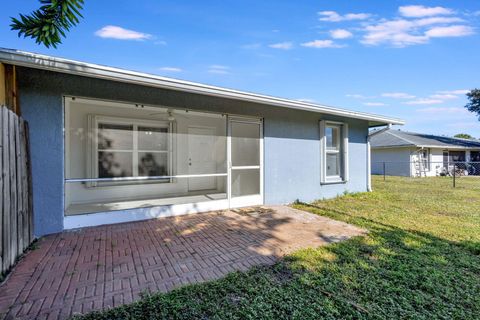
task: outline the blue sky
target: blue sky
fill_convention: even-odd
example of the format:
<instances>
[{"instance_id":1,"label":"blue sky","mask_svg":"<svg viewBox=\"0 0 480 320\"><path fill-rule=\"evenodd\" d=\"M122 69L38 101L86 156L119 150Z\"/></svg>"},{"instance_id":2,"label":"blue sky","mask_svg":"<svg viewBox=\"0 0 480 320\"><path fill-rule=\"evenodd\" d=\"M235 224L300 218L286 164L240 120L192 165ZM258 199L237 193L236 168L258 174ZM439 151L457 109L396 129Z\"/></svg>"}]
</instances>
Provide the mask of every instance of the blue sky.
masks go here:
<instances>
[{"instance_id":1,"label":"blue sky","mask_svg":"<svg viewBox=\"0 0 480 320\"><path fill-rule=\"evenodd\" d=\"M427 133L451 135L464 132L480 138L480 121L462 107L466 104L465 91L480 86L480 4L479 0L445 1L381 1L377 0L295 1L272 0L254 1L168 1L152 0L122 1L85 1L84 18L57 49L47 49L37 45L30 39L18 38L16 33L9 30L10 17L29 12L38 6L37 0L5 1L0 12L0 46L36 52L238 89L294 99L302 99L319 103L362 111L400 117L408 122L402 129Z\"/></svg>"}]
</instances>

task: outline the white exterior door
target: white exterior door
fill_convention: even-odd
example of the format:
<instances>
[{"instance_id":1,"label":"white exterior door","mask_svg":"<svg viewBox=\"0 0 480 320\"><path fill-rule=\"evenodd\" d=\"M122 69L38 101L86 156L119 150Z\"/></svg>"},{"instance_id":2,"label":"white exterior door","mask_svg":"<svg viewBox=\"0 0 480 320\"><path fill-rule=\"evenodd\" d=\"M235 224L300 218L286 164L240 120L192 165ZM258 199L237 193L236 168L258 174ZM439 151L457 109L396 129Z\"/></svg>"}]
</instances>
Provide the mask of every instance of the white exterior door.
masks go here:
<instances>
[{"instance_id":1,"label":"white exterior door","mask_svg":"<svg viewBox=\"0 0 480 320\"><path fill-rule=\"evenodd\" d=\"M262 121L242 118L230 118L228 128L228 164L229 170L228 175L230 208L263 204L263 132Z\"/></svg>"},{"instance_id":2,"label":"white exterior door","mask_svg":"<svg viewBox=\"0 0 480 320\"><path fill-rule=\"evenodd\" d=\"M205 174L212 174L216 173L216 165L215 128L203 127L188 127L188 171L190 175ZM188 178L188 185L189 191L211 190L216 189L216 177L197 177L197 178Z\"/></svg>"}]
</instances>

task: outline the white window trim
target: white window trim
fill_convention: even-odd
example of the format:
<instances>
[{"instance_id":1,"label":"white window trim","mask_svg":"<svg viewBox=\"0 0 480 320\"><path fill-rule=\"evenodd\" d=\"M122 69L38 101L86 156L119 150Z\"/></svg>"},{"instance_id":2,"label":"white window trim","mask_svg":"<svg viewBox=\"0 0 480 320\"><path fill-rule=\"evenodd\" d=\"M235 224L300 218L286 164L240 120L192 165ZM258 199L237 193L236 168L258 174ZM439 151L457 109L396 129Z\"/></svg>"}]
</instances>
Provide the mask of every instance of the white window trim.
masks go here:
<instances>
[{"instance_id":1,"label":"white window trim","mask_svg":"<svg viewBox=\"0 0 480 320\"><path fill-rule=\"evenodd\" d=\"M320 129L320 144L321 180L321 184L346 183L349 179L348 147L349 142L348 137L348 125L347 123L331 121L321 120L319 125ZM327 153L337 153L342 151L341 164L341 170L342 174L335 176L326 176L327 168L327 164L326 157ZM338 142L340 146L340 150L338 151L327 150L327 146L326 129L327 126L335 126L340 127L341 135L341 141Z\"/></svg>"},{"instance_id":2,"label":"white window trim","mask_svg":"<svg viewBox=\"0 0 480 320\"><path fill-rule=\"evenodd\" d=\"M87 174L89 178L98 178L98 127L99 123L131 125L138 128L138 126L146 126L160 128L168 128L167 148L168 149L162 152L168 153L168 175L173 176L174 155L173 154L173 137L174 121L156 121L141 119L135 119L116 117L97 115L89 114L91 115L87 115L89 139L87 139ZM114 183L106 182L90 182L86 183L86 187L106 187L137 184L139 182L118 182ZM138 138L137 140L138 130L133 130L133 150L137 150ZM132 162L132 167L134 168L138 165L136 157L133 157ZM142 184L147 183L158 183L158 181L148 182L143 181ZM169 184L173 182L173 179L168 179Z\"/></svg>"}]
</instances>

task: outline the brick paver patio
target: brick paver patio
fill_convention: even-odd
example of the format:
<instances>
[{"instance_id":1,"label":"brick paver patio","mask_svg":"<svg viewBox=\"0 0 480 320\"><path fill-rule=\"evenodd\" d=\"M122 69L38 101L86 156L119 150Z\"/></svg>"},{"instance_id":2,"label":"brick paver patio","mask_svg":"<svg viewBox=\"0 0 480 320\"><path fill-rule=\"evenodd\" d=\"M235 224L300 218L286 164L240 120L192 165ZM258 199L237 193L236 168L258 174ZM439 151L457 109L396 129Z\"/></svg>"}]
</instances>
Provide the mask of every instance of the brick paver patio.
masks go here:
<instances>
[{"instance_id":1,"label":"brick paver patio","mask_svg":"<svg viewBox=\"0 0 480 320\"><path fill-rule=\"evenodd\" d=\"M0 318L13 319L64 319L76 313L85 313L92 310L115 307L138 299L142 291L168 291L181 285L216 279L236 270L246 270L255 265L272 263L278 258L302 247L314 247L342 240L365 232L353 226L286 207L272 207L270 212L243 214L230 211L208 213L88 228L47 236L39 241L36 249L29 252L18 264L0 287Z\"/></svg>"}]
</instances>

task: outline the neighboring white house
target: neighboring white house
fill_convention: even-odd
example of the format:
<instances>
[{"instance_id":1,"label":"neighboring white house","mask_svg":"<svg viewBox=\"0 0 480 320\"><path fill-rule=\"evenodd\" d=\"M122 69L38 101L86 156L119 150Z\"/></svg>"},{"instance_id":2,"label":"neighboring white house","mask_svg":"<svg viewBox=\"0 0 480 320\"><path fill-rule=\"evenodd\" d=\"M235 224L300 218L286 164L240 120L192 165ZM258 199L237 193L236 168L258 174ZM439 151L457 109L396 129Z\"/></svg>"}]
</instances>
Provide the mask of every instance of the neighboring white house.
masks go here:
<instances>
[{"instance_id":1,"label":"neighboring white house","mask_svg":"<svg viewBox=\"0 0 480 320\"><path fill-rule=\"evenodd\" d=\"M446 173L453 168L454 163L468 174L475 175L480 175L480 164L475 164L480 161L480 141L474 140L454 138L402 131L389 128L385 129L371 132L370 137L372 169L372 174L383 174L385 169L386 175L403 176L436 176Z\"/></svg>"}]
</instances>

